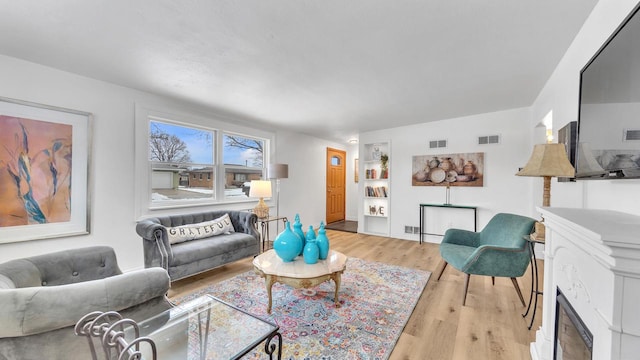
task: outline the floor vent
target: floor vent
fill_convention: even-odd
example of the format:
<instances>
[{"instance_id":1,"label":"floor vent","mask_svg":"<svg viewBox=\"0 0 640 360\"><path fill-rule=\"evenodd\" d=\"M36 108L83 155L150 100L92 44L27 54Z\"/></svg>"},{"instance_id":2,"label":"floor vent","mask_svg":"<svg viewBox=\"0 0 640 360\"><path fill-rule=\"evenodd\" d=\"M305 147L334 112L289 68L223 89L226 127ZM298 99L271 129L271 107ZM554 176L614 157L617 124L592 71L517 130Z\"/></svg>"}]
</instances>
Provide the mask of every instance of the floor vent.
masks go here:
<instances>
[{"instance_id":1,"label":"floor vent","mask_svg":"<svg viewBox=\"0 0 640 360\"><path fill-rule=\"evenodd\" d=\"M624 131L624 135L623 137L624 141L629 141L640 140L640 129L625 129Z\"/></svg>"},{"instance_id":2,"label":"floor vent","mask_svg":"<svg viewBox=\"0 0 640 360\"><path fill-rule=\"evenodd\" d=\"M479 136L478 139L478 144L480 145L495 144L499 144L500 142L500 135L489 135L487 136Z\"/></svg>"},{"instance_id":3,"label":"floor vent","mask_svg":"<svg viewBox=\"0 0 640 360\"><path fill-rule=\"evenodd\" d=\"M447 140L431 140L433 141L429 141L429 147L433 149L434 148L446 148L447 146Z\"/></svg>"}]
</instances>

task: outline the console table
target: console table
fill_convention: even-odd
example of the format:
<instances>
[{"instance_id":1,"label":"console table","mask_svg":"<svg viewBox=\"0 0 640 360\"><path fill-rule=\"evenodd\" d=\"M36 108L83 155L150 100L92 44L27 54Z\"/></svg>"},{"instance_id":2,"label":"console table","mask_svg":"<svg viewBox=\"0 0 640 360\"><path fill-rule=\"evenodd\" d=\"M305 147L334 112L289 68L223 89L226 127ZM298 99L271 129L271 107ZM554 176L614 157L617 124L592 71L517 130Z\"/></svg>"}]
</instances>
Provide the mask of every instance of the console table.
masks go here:
<instances>
[{"instance_id":1,"label":"console table","mask_svg":"<svg viewBox=\"0 0 640 360\"><path fill-rule=\"evenodd\" d=\"M473 210L474 231L477 231L477 207L475 206L458 205L450 204L440 204L421 203L419 206L420 225L419 228L419 243L422 244L424 235L431 235L442 236L445 234L428 233L424 232L425 226L425 207L445 208L449 208L464 209Z\"/></svg>"}]
</instances>

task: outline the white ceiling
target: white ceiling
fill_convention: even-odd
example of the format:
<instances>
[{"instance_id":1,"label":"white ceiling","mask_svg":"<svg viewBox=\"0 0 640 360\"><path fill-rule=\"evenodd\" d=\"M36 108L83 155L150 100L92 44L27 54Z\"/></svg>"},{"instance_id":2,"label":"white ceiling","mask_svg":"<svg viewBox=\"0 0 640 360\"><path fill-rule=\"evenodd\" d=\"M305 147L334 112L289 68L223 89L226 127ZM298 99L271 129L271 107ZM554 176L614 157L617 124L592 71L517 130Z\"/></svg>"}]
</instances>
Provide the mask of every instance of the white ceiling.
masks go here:
<instances>
[{"instance_id":1,"label":"white ceiling","mask_svg":"<svg viewBox=\"0 0 640 360\"><path fill-rule=\"evenodd\" d=\"M267 124L342 142L361 132L526 106L530 106L598 0L212 0L206 1L130 0L3 0L0 13L0 53L90 77L207 106L222 112L237 115Z\"/></svg>"}]
</instances>

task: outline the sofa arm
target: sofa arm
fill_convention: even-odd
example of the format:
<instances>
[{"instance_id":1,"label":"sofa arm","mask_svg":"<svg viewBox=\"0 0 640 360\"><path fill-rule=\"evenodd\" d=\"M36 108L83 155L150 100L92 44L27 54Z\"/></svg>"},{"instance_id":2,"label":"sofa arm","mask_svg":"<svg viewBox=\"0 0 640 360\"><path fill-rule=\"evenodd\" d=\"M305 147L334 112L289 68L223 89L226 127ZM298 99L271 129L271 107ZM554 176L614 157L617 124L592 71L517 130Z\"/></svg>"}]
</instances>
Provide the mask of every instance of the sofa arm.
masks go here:
<instances>
[{"instance_id":1,"label":"sofa arm","mask_svg":"<svg viewBox=\"0 0 640 360\"><path fill-rule=\"evenodd\" d=\"M136 232L143 238L143 247L145 266L146 268L155 267L161 267L168 271L169 265L173 259L173 253L168 238L166 227L149 219L140 221L136 225Z\"/></svg>"},{"instance_id":2,"label":"sofa arm","mask_svg":"<svg viewBox=\"0 0 640 360\"><path fill-rule=\"evenodd\" d=\"M23 288L0 290L0 324L0 337L13 337L37 334L73 325L86 314L95 311L120 311L156 298L165 296L170 286L169 276L165 270L160 268L145 269L133 271L103 279L65 285Z\"/></svg>"},{"instance_id":3,"label":"sofa arm","mask_svg":"<svg viewBox=\"0 0 640 360\"><path fill-rule=\"evenodd\" d=\"M256 214L248 212L239 212L239 222L241 225L241 229L238 229L239 231L253 236L257 239L261 238L257 230L257 222L258 218Z\"/></svg>"}]
</instances>

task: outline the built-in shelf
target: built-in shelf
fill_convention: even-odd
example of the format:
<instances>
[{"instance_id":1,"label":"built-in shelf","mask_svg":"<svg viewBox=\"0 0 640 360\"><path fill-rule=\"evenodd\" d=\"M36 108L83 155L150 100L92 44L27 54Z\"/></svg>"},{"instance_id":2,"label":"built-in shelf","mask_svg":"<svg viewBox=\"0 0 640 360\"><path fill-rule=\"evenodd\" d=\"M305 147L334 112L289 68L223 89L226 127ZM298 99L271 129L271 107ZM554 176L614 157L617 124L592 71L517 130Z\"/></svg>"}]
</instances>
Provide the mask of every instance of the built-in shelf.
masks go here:
<instances>
[{"instance_id":1,"label":"built-in shelf","mask_svg":"<svg viewBox=\"0 0 640 360\"><path fill-rule=\"evenodd\" d=\"M388 141L373 143L367 143L363 146L361 175L363 180L361 190L363 221L363 225L362 229L364 233L382 236L389 236L390 222L390 173L391 167L390 144ZM386 167L383 164L383 157L387 156Z\"/></svg>"}]
</instances>

